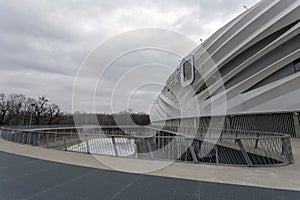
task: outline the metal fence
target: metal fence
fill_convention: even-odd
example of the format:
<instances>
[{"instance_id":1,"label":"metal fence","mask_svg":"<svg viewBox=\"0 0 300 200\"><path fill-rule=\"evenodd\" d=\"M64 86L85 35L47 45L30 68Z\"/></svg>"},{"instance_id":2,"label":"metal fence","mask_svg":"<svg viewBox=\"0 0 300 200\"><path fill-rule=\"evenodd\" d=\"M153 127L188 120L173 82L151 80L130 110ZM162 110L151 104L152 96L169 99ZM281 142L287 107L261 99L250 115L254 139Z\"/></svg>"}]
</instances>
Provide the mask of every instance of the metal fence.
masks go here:
<instances>
[{"instance_id":1,"label":"metal fence","mask_svg":"<svg viewBox=\"0 0 300 200\"><path fill-rule=\"evenodd\" d=\"M248 114L220 116L200 117L189 118L175 119L171 119L164 121L151 122L154 124L161 124L170 125L173 121L177 122L178 126L186 126L182 122L186 123L186 121L190 121L193 127L207 128L207 130L210 126L211 121L215 120L219 118L224 119L224 129L245 130L252 131L265 132L269 132L284 133L290 135L294 138L298 137L297 136L297 132L296 127L294 123L293 116L296 113L298 116L300 123L300 115L299 111L293 111L295 112L279 113L255 114ZM196 121L196 123L193 122Z\"/></svg>"},{"instance_id":2,"label":"metal fence","mask_svg":"<svg viewBox=\"0 0 300 200\"><path fill-rule=\"evenodd\" d=\"M249 130L258 131L266 131L273 132L286 133L290 135L292 136L290 137L296 137L295 128L293 121L293 113L275 113L271 114L267 114L247 115L243 115L231 116L233 117L227 116L227 121L228 119L230 123L230 127L233 129Z\"/></svg>"},{"instance_id":3,"label":"metal fence","mask_svg":"<svg viewBox=\"0 0 300 200\"><path fill-rule=\"evenodd\" d=\"M162 129L158 127L127 127L77 127L75 132L75 127L53 128L41 128L33 130L5 128L1 128L1 138L12 142L62 150L104 155L144 159L167 160L172 160L180 162L190 162L199 163L220 164L242 166L267 166L286 165L294 162L290 139L289 135L273 133L235 130L205 129L198 128L169 126Z\"/></svg>"}]
</instances>

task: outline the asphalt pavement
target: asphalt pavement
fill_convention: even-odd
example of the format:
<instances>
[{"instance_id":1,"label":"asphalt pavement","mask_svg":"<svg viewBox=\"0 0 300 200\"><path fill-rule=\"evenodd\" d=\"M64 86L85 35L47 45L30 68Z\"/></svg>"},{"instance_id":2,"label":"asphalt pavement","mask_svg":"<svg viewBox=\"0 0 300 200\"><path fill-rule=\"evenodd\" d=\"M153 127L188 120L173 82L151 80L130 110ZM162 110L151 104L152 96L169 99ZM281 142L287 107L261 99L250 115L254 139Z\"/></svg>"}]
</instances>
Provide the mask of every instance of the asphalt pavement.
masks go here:
<instances>
[{"instance_id":1,"label":"asphalt pavement","mask_svg":"<svg viewBox=\"0 0 300 200\"><path fill-rule=\"evenodd\" d=\"M128 173L77 166L59 163L21 156L0 151L0 199L72 199L170 199L174 200L179 199L228 200L279 200L288 199L286 200L300 199L300 192L284 190L262 188L227 184L162 177Z\"/></svg>"}]
</instances>

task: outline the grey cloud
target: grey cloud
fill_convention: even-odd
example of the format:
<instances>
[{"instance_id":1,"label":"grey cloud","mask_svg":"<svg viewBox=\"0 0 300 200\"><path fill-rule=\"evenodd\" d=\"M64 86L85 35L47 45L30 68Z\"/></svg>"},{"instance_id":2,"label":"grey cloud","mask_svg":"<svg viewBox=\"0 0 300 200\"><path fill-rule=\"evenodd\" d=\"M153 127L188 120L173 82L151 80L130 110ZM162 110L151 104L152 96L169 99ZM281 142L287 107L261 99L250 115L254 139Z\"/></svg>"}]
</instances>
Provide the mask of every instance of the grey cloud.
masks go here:
<instances>
[{"instance_id":1,"label":"grey cloud","mask_svg":"<svg viewBox=\"0 0 300 200\"><path fill-rule=\"evenodd\" d=\"M11 0L11 1L0 0L0 91L8 93L18 92L35 97L46 94L52 101L60 104L65 111L71 112L72 90L75 76L79 67L90 51L99 44L120 33L136 29L149 27L177 31L193 39L199 43L199 39L207 37L231 19L244 11L243 4L249 7L259 0L220 0L216 1L204 0L190 0L184 1L180 0L168 1L161 0L157 1L117 0L112 1L80 0L58 0L48 1L44 0L36 1L32 0L24 1ZM108 101L112 88L120 76L135 66L142 64L155 62L170 65L174 68L178 65L177 57L159 52L141 51L133 54L129 54L115 62L112 67L107 73L97 96L97 111L109 111L110 102ZM91 102L87 97L94 94L86 88L96 88L95 81L99 76L95 71L95 67L86 72L80 83L81 84L78 109L87 111L88 106ZM135 95L131 102L139 102L135 110L140 111L150 105L152 100L160 88L156 87L140 89ZM164 41L152 40L152 45L161 44L164 49L175 48L180 49L180 38L169 38ZM148 77L154 77L153 81L165 82L170 72L155 74L149 65L149 70L146 74L141 73L139 78ZM124 88L119 93L119 99L131 93L135 82L124 82ZM139 41L144 39L147 35L135 35L131 40L121 43L124 47L137 45ZM104 58L113 55L113 50L121 44L117 42L114 46L108 46L104 52L100 52ZM96 64L96 68L106 67L97 65L97 57L95 63L91 62L91 65ZM120 101L120 107L127 106ZM188 49L182 49L182 52L188 52Z\"/></svg>"}]
</instances>

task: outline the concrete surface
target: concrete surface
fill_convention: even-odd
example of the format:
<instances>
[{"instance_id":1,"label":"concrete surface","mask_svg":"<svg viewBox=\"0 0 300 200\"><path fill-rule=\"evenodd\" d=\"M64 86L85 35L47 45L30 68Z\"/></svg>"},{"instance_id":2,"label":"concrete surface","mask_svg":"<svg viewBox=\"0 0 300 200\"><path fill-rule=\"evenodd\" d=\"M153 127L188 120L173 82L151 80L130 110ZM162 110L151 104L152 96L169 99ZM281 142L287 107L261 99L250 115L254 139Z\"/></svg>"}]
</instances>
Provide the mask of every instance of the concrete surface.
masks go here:
<instances>
[{"instance_id":1,"label":"concrete surface","mask_svg":"<svg viewBox=\"0 0 300 200\"><path fill-rule=\"evenodd\" d=\"M25 157L0 151L0 198L4 200L9 199L39 200L40 199L124 199L170 199L174 200L178 199L229 200L280 200L284 199L293 200L299 199L300 192L241 186L226 184L214 183L162 177L120 172L108 170L90 168L36 159L35 158Z\"/></svg>"},{"instance_id":2,"label":"concrete surface","mask_svg":"<svg viewBox=\"0 0 300 200\"><path fill-rule=\"evenodd\" d=\"M111 157L105 156L94 156L86 154L53 150L17 144L5 141L0 138L0 151L46 160L75 165L89 167L99 169L104 169L117 170L124 169L129 172L137 173L139 172L145 174L164 177L168 177L192 180L201 181L205 181L217 183L222 183L261 187L268 188L300 191L300 139L293 139L292 143L294 152L295 162L294 164L288 166L272 168L251 168L243 167L219 166L199 164L179 163L171 163L163 161L138 160L136 159ZM154 169L157 171L150 171Z\"/></svg>"}]
</instances>

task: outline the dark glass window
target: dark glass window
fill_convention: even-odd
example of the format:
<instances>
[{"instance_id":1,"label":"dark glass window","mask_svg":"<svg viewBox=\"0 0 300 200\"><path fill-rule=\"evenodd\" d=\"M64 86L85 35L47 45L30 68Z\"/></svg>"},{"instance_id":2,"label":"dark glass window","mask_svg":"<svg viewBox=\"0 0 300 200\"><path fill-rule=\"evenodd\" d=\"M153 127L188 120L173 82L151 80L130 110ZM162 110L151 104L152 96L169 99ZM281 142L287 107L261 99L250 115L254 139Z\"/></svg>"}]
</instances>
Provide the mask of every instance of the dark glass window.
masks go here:
<instances>
[{"instance_id":1,"label":"dark glass window","mask_svg":"<svg viewBox=\"0 0 300 200\"><path fill-rule=\"evenodd\" d=\"M186 61L183 65L184 75L184 81L189 81L192 77L192 65L190 60Z\"/></svg>"},{"instance_id":2,"label":"dark glass window","mask_svg":"<svg viewBox=\"0 0 300 200\"><path fill-rule=\"evenodd\" d=\"M180 65L181 71L180 78L181 82L181 86L184 87L188 87L186 86L192 85L193 82L195 78L194 64L194 60L193 56L189 56L182 61Z\"/></svg>"},{"instance_id":3,"label":"dark glass window","mask_svg":"<svg viewBox=\"0 0 300 200\"><path fill-rule=\"evenodd\" d=\"M294 62L295 72L300 72L300 59L299 59L295 61Z\"/></svg>"}]
</instances>

